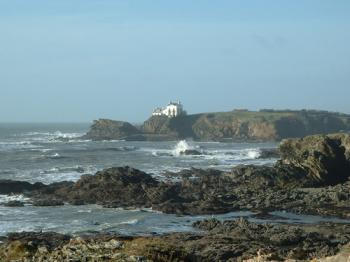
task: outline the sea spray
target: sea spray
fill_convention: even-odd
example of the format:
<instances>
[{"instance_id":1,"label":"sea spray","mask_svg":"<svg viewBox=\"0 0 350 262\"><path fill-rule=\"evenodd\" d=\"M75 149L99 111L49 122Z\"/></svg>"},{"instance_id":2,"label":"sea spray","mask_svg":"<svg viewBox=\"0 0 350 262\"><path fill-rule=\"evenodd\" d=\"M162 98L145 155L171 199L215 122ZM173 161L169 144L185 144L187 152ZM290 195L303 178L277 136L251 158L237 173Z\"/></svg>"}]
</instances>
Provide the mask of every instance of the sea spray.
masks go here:
<instances>
[{"instance_id":1,"label":"sea spray","mask_svg":"<svg viewBox=\"0 0 350 262\"><path fill-rule=\"evenodd\" d=\"M248 159L258 159L261 155L261 151L258 149L248 149L247 153Z\"/></svg>"},{"instance_id":2,"label":"sea spray","mask_svg":"<svg viewBox=\"0 0 350 262\"><path fill-rule=\"evenodd\" d=\"M174 156L179 156L181 155L188 150L192 150L195 148L191 146L190 146L186 140L182 140L178 142L173 150L173 152L172 150Z\"/></svg>"}]
</instances>

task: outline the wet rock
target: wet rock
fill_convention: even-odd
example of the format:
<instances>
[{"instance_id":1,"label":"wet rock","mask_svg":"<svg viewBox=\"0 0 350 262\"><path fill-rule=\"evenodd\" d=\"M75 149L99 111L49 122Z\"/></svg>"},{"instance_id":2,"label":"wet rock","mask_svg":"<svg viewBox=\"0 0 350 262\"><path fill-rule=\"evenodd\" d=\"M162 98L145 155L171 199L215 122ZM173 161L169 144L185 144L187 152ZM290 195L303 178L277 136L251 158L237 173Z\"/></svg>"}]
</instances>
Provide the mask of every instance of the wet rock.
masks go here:
<instances>
[{"instance_id":1,"label":"wet rock","mask_svg":"<svg viewBox=\"0 0 350 262\"><path fill-rule=\"evenodd\" d=\"M62 200L54 199L37 199L39 200L34 200L33 205L34 206L39 206L43 207L48 206L60 206L64 205L64 202Z\"/></svg>"},{"instance_id":2,"label":"wet rock","mask_svg":"<svg viewBox=\"0 0 350 262\"><path fill-rule=\"evenodd\" d=\"M282 159L273 166L264 166L244 165L235 167L226 172L211 169L203 170L194 168L175 173L168 172L164 174L170 181L158 181L150 175L139 170L128 167L111 168L98 172L94 175L83 175L76 183L70 182L64 182L51 184L30 192L29 196L37 200L55 199L77 205L84 204L99 204L105 207L139 208L148 207L167 213L192 215L199 214L216 214L239 210L263 211L286 210L298 213L312 214L333 215L344 217L350 216L350 185L347 180L350 170L347 165L350 140L349 135L315 136L303 139L287 140L281 144ZM310 187L314 190L305 190ZM317 158L318 153L321 157Z\"/></svg>"},{"instance_id":3,"label":"wet rock","mask_svg":"<svg viewBox=\"0 0 350 262\"><path fill-rule=\"evenodd\" d=\"M10 201L4 204L4 206L9 207L23 207L24 205L24 203L20 201L14 200L15 201Z\"/></svg>"},{"instance_id":4,"label":"wet rock","mask_svg":"<svg viewBox=\"0 0 350 262\"><path fill-rule=\"evenodd\" d=\"M280 158L280 153L278 148L264 148L260 150L260 153L259 158L262 159L279 158Z\"/></svg>"},{"instance_id":5,"label":"wet rock","mask_svg":"<svg viewBox=\"0 0 350 262\"><path fill-rule=\"evenodd\" d=\"M62 188L54 192L54 195L63 199L71 203L100 204L114 206L136 206L138 207L147 206L149 200L146 193L147 189L158 186L159 182L154 179L150 175L136 169L128 167L120 167L118 168L111 168L98 172L94 175L83 175L72 187Z\"/></svg>"},{"instance_id":6,"label":"wet rock","mask_svg":"<svg viewBox=\"0 0 350 262\"><path fill-rule=\"evenodd\" d=\"M28 182L23 181L5 180L0 180L0 194L15 194L22 193L27 191L31 191L38 190L44 187L45 187L45 185L41 183L38 183L32 184Z\"/></svg>"},{"instance_id":7,"label":"wet rock","mask_svg":"<svg viewBox=\"0 0 350 262\"><path fill-rule=\"evenodd\" d=\"M202 153L200 151L192 149L188 149L186 150L185 150L181 152L180 151L180 155L202 155Z\"/></svg>"}]
</instances>

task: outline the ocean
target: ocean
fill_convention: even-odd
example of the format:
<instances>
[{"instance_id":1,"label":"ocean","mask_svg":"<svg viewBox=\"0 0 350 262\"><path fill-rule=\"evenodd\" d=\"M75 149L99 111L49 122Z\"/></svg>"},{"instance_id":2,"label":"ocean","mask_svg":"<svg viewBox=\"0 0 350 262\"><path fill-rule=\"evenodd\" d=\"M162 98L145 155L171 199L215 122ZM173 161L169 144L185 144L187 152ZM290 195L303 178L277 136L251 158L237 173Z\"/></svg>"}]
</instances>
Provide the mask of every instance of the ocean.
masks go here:
<instances>
[{"instance_id":1,"label":"ocean","mask_svg":"<svg viewBox=\"0 0 350 262\"><path fill-rule=\"evenodd\" d=\"M277 143L227 143L182 141L160 142L96 141L85 140L80 137L88 131L89 124L0 124L0 179L8 179L32 182L41 182L46 184L62 181L76 181L84 174L92 174L105 168L120 166L130 166L151 174L158 179L164 179L162 174L167 171L178 171L192 167L199 168L212 168L222 170L228 170L237 165L243 164L272 165L277 159L259 159L261 149L277 147ZM180 216L163 214L152 210L128 210L103 208L95 205L79 206L66 205L59 207L34 207L30 204L30 200L21 195L0 195L0 235L5 235L9 232L28 231L53 231L74 234L97 232L116 232L122 234L158 234L179 231L192 231L192 222L212 216ZM215 217L225 219L244 216L250 217L252 212L235 212ZM10 200L20 200L26 203L24 207L6 207L1 204ZM186 149L196 149L202 155L181 155L180 152ZM311 223L320 218L303 216L302 221ZM300 217L295 217L285 214L278 214L299 221Z\"/></svg>"}]
</instances>

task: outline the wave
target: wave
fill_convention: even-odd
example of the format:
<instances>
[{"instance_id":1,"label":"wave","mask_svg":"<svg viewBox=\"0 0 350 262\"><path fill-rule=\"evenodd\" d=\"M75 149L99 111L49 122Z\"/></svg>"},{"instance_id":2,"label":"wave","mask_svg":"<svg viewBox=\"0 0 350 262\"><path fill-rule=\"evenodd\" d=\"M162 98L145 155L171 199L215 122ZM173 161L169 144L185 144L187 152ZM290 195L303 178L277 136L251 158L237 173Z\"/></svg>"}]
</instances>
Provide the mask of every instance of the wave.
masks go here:
<instances>
[{"instance_id":1,"label":"wave","mask_svg":"<svg viewBox=\"0 0 350 262\"><path fill-rule=\"evenodd\" d=\"M79 138L85 134L83 133L67 133L59 131L54 131L56 132L29 132L18 135L16 136L25 138L32 142L42 143L63 142L86 142L91 140L83 140Z\"/></svg>"},{"instance_id":2,"label":"wave","mask_svg":"<svg viewBox=\"0 0 350 262\"><path fill-rule=\"evenodd\" d=\"M202 149L201 147L192 145L185 140L181 140L175 145L173 149L161 149L145 150L150 152L155 157L183 157L190 158L192 161L196 159L219 160L227 161L252 160L261 158L262 150L259 148L233 149L218 149L214 150L210 149ZM187 151L194 151L194 155L187 155L183 154Z\"/></svg>"},{"instance_id":3,"label":"wave","mask_svg":"<svg viewBox=\"0 0 350 262\"><path fill-rule=\"evenodd\" d=\"M0 195L0 203L7 203L11 201L14 201L27 202L31 199L27 197L26 197L21 194L17 195Z\"/></svg>"},{"instance_id":4,"label":"wave","mask_svg":"<svg viewBox=\"0 0 350 262\"><path fill-rule=\"evenodd\" d=\"M187 151L192 150L197 151L201 148L198 146L194 146L185 140L181 140L171 149L142 149L145 151L150 151L152 155L156 157L161 156L177 157L184 156L184 153Z\"/></svg>"},{"instance_id":5,"label":"wave","mask_svg":"<svg viewBox=\"0 0 350 262\"><path fill-rule=\"evenodd\" d=\"M65 158L58 153L54 153L54 154L47 156L46 157L50 159L60 159Z\"/></svg>"},{"instance_id":6,"label":"wave","mask_svg":"<svg viewBox=\"0 0 350 262\"><path fill-rule=\"evenodd\" d=\"M37 156L33 156L32 159L37 160L43 160L47 159L52 160L56 160L70 158L66 156L62 156L61 154L57 153L53 153L51 154L44 154ZM50 151L45 151L42 153L48 152ZM41 152L40 150L39 152Z\"/></svg>"},{"instance_id":7,"label":"wave","mask_svg":"<svg viewBox=\"0 0 350 262\"><path fill-rule=\"evenodd\" d=\"M83 173L87 171L88 171L88 169L81 166L74 166L72 167L54 167L50 169L41 171L40 174L52 174L66 172L72 172Z\"/></svg>"},{"instance_id":8,"label":"wave","mask_svg":"<svg viewBox=\"0 0 350 262\"><path fill-rule=\"evenodd\" d=\"M104 151L111 151L122 152L126 152L135 151L139 149L138 147L130 146L124 146L120 147L112 147L102 148L99 150Z\"/></svg>"},{"instance_id":9,"label":"wave","mask_svg":"<svg viewBox=\"0 0 350 262\"><path fill-rule=\"evenodd\" d=\"M238 160L255 159L256 159L260 158L261 154L261 149L259 148L250 148L246 149L236 150L224 151L220 152L228 156L232 156L232 158L234 158Z\"/></svg>"},{"instance_id":10,"label":"wave","mask_svg":"<svg viewBox=\"0 0 350 262\"><path fill-rule=\"evenodd\" d=\"M30 141L24 140L26 141L1 141L0 144L0 151L7 151L18 150L37 149L43 147L40 145L36 145L34 144Z\"/></svg>"},{"instance_id":11,"label":"wave","mask_svg":"<svg viewBox=\"0 0 350 262\"><path fill-rule=\"evenodd\" d=\"M138 223L140 221L137 219L133 219L129 220L118 223L120 225L134 225Z\"/></svg>"},{"instance_id":12,"label":"wave","mask_svg":"<svg viewBox=\"0 0 350 262\"><path fill-rule=\"evenodd\" d=\"M173 154L174 156L178 156L182 155L185 152L189 150L194 150L194 147L189 145L189 144L186 140L182 140L178 142L173 150Z\"/></svg>"},{"instance_id":13,"label":"wave","mask_svg":"<svg viewBox=\"0 0 350 262\"><path fill-rule=\"evenodd\" d=\"M36 176L32 178L37 182L41 182L45 184L47 184L64 181L72 181L74 182L80 179L80 177L84 174L93 174L97 172L98 171L97 167L93 166L82 166L76 165L78 166L58 167L54 167L46 170L42 170L38 172Z\"/></svg>"}]
</instances>

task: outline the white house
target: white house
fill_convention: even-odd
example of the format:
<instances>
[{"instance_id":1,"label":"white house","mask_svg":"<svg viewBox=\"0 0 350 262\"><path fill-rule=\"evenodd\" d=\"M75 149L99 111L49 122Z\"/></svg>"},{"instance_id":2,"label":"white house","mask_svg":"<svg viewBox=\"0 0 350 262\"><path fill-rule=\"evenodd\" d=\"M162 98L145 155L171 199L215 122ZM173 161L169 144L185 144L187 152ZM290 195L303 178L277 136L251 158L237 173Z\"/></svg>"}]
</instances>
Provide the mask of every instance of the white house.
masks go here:
<instances>
[{"instance_id":1,"label":"white house","mask_svg":"<svg viewBox=\"0 0 350 262\"><path fill-rule=\"evenodd\" d=\"M171 118L172 117L176 117L180 115L185 114L185 112L181 103L182 102L170 102L166 107L162 108L157 108L153 111L152 115L155 116L163 116L163 115Z\"/></svg>"}]
</instances>

